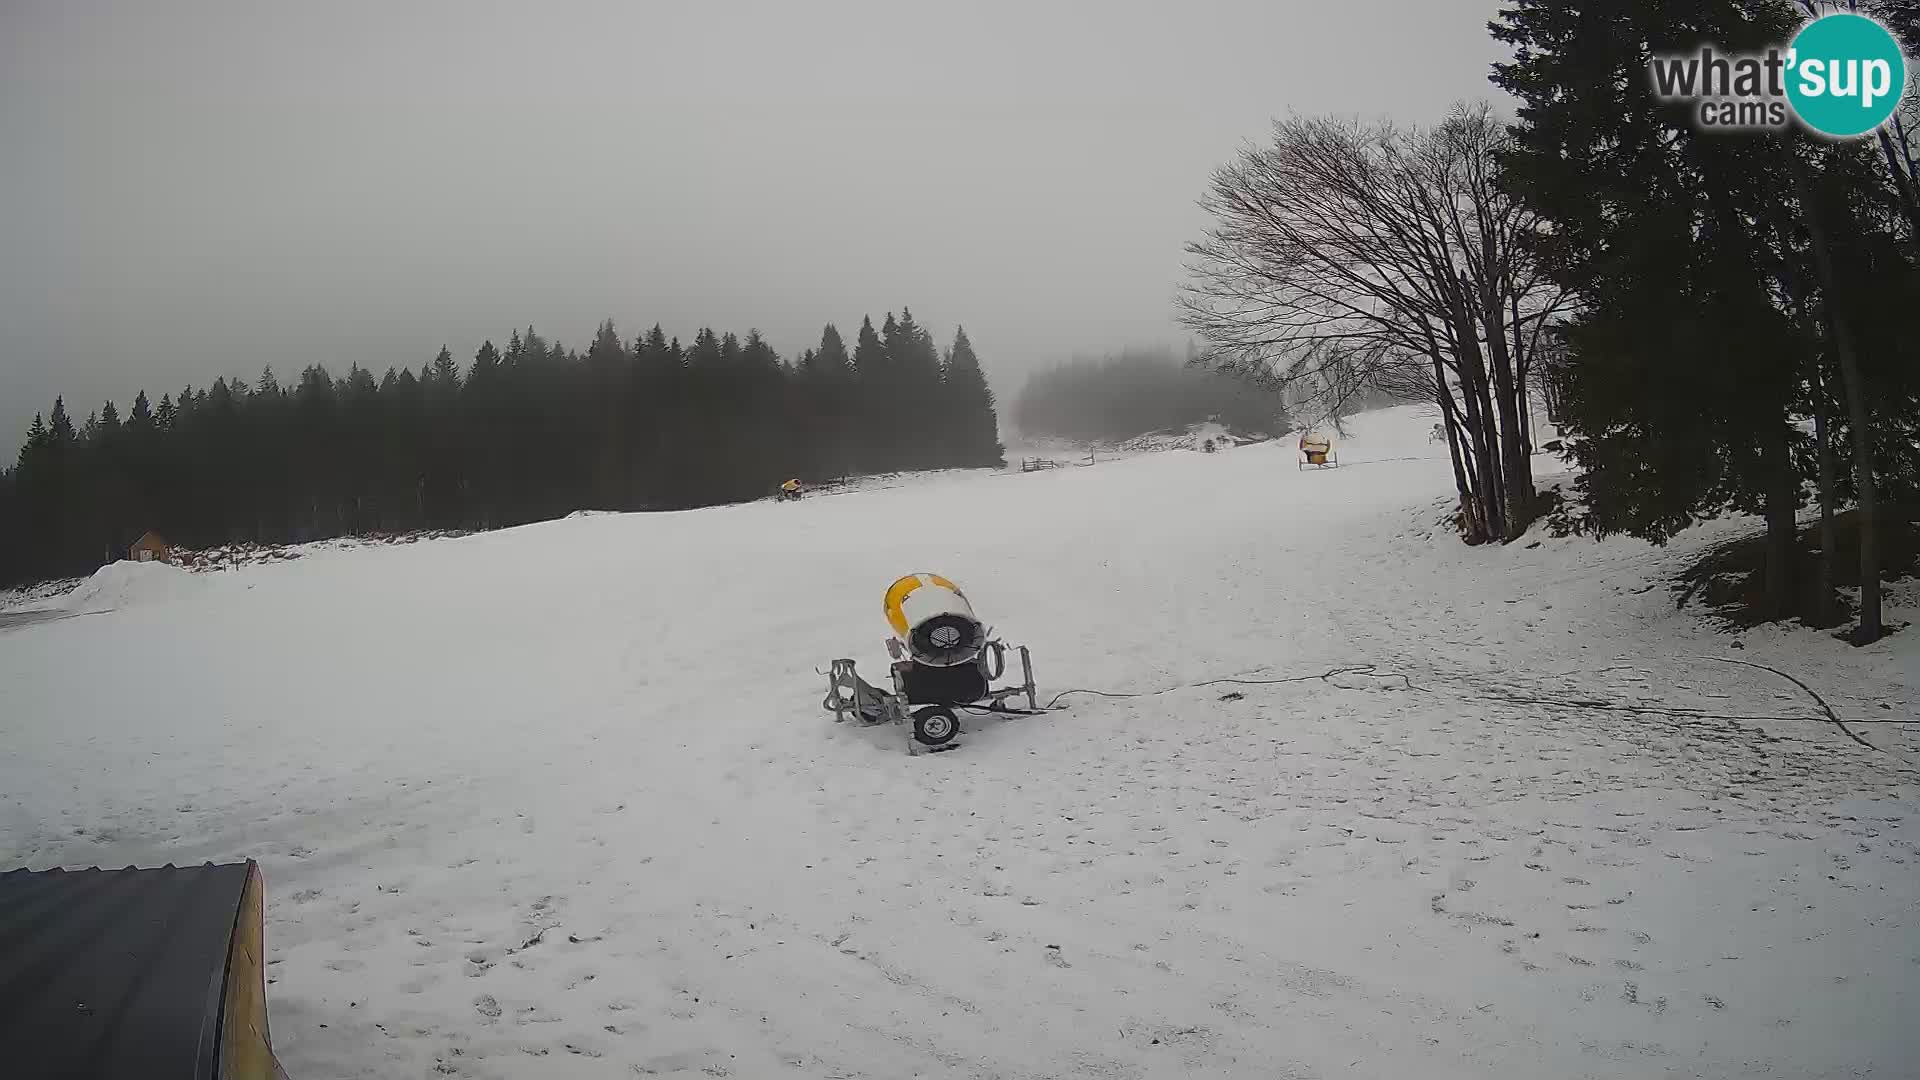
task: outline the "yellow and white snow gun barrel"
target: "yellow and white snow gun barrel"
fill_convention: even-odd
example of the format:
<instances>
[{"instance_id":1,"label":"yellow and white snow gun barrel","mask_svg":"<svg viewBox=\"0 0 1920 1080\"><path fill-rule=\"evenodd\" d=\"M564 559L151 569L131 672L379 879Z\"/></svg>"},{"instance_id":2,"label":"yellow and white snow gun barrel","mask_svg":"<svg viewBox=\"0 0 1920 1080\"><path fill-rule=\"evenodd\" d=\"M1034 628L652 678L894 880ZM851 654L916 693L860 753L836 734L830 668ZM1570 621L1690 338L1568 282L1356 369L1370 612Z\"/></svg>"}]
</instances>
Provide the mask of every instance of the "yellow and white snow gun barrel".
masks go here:
<instances>
[{"instance_id":1,"label":"yellow and white snow gun barrel","mask_svg":"<svg viewBox=\"0 0 1920 1080\"><path fill-rule=\"evenodd\" d=\"M884 609L889 625L909 656L916 662L933 667L956 667L977 659L987 642L987 628L975 615L968 600L954 583L939 575L922 573L905 576L894 582L885 593Z\"/></svg>"}]
</instances>

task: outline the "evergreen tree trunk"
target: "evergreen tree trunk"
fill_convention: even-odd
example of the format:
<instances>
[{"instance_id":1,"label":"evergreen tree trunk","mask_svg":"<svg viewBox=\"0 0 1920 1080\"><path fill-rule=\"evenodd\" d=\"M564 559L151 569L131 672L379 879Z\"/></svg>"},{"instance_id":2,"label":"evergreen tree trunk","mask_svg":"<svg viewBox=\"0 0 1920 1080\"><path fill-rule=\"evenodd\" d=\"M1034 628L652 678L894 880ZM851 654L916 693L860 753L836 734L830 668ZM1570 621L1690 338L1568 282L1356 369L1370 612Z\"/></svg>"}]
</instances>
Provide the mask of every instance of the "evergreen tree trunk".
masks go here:
<instances>
[{"instance_id":1,"label":"evergreen tree trunk","mask_svg":"<svg viewBox=\"0 0 1920 1080\"><path fill-rule=\"evenodd\" d=\"M1866 644L1883 637L1877 498L1872 461L1870 418L1860 374L1850 341L1836 334L1836 339L1849 411L1860 534L1859 545L1861 601L1855 644Z\"/></svg>"},{"instance_id":2,"label":"evergreen tree trunk","mask_svg":"<svg viewBox=\"0 0 1920 1080\"><path fill-rule=\"evenodd\" d=\"M1835 483L1834 464L1828 415L1828 402L1817 339L1812 331L1805 283L1789 259L1782 267L1781 282L1792 304L1795 327L1805 347L1805 365L1811 392L1818 472L1817 483L1820 514L1819 538L1820 550L1814 572L1812 605L1807 613L1816 625L1827 628L1839 622L1833 604L1833 570L1836 563L1834 523ZM1784 253L1793 250L1790 232L1783 221L1777 229L1779 249Z\"/></svg>"},{"instance_id":3,"label":"evergreen tree trunk","mask_svg":"<svg viewBox=\"0 0 1920 1080\"><path fill-rule=\"evenodd\" d=\"M1824 384L1816 368L1813 381L1815 435L1818 457L1818 478L1820 517L1820 554L1816 572L1815 620L1822 627L1835 625L1838 621L1833 602L1833 572L1837 557L1834 519L1836 466L1828 420L1828 405Z\"/></svg>"},{"instance_id":4,"label":"evergreen tree trunk","mask_svg":"<svg viewBox=\"0 0 1920 1080\"><path fill-rule=\"evenodd\" d=\"M1756 433L1761 468L1755 486L1759 487L1767 533L1763 571L1764 605L1770 619L1788 618L1794 609L1794 579L1793 566L1798 480L1793 471L1787 440L1785 402L1791 399L1792 376L1770 368L1755 377L1768 377L1767 389L1777 391L1770 397L1749 402L1738 419ZM1745 278L1736 259L1736 252L1762 246L1731 198L1728 188L1716 179L1720 168L1728 164L1713 156L1705 163L1707 218L1715 224L1718 242L1714 250L1716 276L1723 274L1729 304L1744 298L1750 289L1757 293L1762 286Z\"/></svg>"},{"instance_id":5,"label":"evergreen tree trunk","mask_svg":"<svg viewBox=\"0 0 1920 1080\"><path fill-rule=\"evenodd\" d=\"M1877 496L1872 461L1872 431L1870 413L1852 338L1845 313L1835 309L1836 294L1828 238L1820 207L1814 202L1804 172L1795 175L1805 213L1833 341L1839 364L1848 410L1859 518L1860 604L1858 623L1852 639L1855 645L1868 644L1884 636L1879 571Z\"/></svg>"},{"instance_id":6,"label":"evergreen tree trunk","mask_svg":"<svg viewBox=\"0 0 1920 1080\"><path fill-rule=\"evenodd\" d=\"M1790 618L1795 606L1795 576L1794 572L1798 483L1791 466L1785 421L1767 425L1762 434L1762 454L1770 480L1764 502L1767 537L1764 573L1767 606L1772 619Z\"/></svg>"}]
</instances>

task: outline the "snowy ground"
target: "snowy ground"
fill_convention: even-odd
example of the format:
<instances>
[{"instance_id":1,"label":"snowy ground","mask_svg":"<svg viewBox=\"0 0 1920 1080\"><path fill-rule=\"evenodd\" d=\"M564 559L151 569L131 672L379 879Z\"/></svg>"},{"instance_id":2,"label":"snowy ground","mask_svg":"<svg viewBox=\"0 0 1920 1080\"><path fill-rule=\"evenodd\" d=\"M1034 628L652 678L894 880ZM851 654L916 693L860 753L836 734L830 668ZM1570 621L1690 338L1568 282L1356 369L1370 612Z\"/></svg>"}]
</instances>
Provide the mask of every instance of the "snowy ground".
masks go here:
<instances>
[{"instance_id":1,"label":"snowy ground","mask_svg":"<svg viewBox=\"0 0 1920 1080\"><path fill-rule=\"evenodd\" d=\"M599 515L416 545L312 551L302 560L162 582L166 567L122 568L90 593L96 613L0 629L0 867L259 858L267 874L273 1037L292 1076L635 1077L1836 1077L1913 1075L1920 1038L1920 729L1887 722L1852 725L1877 751L1848 740L1786 679L1699 656L1751 660L1797 674L1851 721L1911 720L1920 696L1920 629L1858 651L1811 632L1765 628L1735 638L1672 606L1662 575L1731 524L1659 551L1628 541L1468 549L1441 531L1449 471L1417 409L1363 416L1337 471L1297 472L1289 439L1219 454L1160 453L1078 469L962 475L814 500L661 515ZM1147 692L1216 678L1276 679L1371 663L1374 671L1287 684L1218 684L1129 699L1068 696L1064 710L972 730L956 753L909 757L900 731L838 728L818 708L827 660L849 654L881 673L880 592L895 575L922 569L953 576L1008 637L1032 645L1044 697L1068 688ZM1699 713L1803 718L1740 721L1619 711L1648 703Z\"/></svg>"}]
</instances>

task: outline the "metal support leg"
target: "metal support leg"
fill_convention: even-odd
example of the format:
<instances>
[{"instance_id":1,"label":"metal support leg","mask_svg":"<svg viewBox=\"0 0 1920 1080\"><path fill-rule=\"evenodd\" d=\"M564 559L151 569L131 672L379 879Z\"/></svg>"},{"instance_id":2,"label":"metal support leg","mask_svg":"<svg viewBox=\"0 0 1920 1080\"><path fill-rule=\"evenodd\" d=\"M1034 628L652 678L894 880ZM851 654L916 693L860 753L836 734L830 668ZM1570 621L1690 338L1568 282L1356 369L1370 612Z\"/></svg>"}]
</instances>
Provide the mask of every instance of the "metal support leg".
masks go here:
<instances>
[{"instance_id":1,"label":"metal support leg","mask_svg":"<svg viewBox=\"0 0 1920 1080\"><path fill-rule=\"evenodd\" d=\"M1024 683L1023 688L1029 702L1029 710L1038 711L1037 694L1033 674L1029 650L1023 644L1019 649L1023 672Z\"/></svg>"},{"instance_id":2,"label":"metal support leg","mask_svg":"<svg viewBox=\"0 0 1920 1080\"><path fill-rule=\"evenodd\" d=\"M835 722L843 722L858 715L860 703L860 680L854 669L854 661L850 659L834 659L831 664L828 679L828 693L823 705L835 715Z\"/></svg>"},{"instance_id":3,"label":"metal support leg","mask_svg":"<svg viewBox=\"0 0 1920 1080\"><path fill-rule=\"evenodd\" d=\"M837 723L852 719L868 723L873 723L899 719L901 711L889 696L859 678L852 659L835 659L830 667L828 695L823 702L823 707L834 714Z\"/></svg>"}]
</instances>

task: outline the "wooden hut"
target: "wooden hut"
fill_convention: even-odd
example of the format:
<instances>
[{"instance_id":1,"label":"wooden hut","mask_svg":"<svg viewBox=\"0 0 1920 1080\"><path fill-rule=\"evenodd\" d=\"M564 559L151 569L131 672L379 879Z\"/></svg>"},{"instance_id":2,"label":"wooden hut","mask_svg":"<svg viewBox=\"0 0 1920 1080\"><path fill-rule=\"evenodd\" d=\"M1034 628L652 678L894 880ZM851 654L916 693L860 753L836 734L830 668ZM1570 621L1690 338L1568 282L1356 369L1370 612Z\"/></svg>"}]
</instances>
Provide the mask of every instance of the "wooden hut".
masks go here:
<instances>
[{"instance_id":1,"label":"wooden hut","mask_svg":"<svg viewBox=\"0 0 1920 1080\"><path fill-rule=\"evenodd\" d=\"M156 561L169 563L173 562L173 551L163 538L153 531L147 531L129 549L129 559L138 562Z\"/></svg>"}]
</instances>

